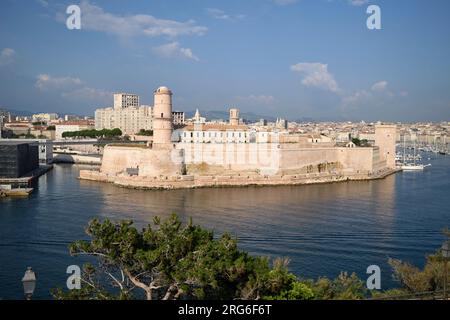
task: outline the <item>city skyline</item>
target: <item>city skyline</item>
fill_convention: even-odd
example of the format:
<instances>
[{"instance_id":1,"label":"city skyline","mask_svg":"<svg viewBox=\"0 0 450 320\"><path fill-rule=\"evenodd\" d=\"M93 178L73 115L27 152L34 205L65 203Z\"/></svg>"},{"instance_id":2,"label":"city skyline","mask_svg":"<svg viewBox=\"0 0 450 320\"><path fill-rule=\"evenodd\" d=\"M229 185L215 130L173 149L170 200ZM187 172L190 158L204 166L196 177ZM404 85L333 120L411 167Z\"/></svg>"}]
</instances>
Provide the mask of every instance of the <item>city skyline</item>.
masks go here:
<instances>
[{"instance_id":1,"label":"city skyline","mask_svg":"<svg viewBox=\"0 0 450 320\"><path fill-rule=\"evenodd\" d=\"M6 0L1 11L0 50L0 105L11 109L69 114L93 114L95 109L113 105L112 93L124 91L139 94L142 104L152 104L152 91L160 85L166 85L175 90L174 107L180 111L205 110L227 110L234 105L243 112L284 117L290 119L310 118L316 120L446 121L450 118L450 94L447 89L450 83L448 54L450 46L445 39L450 27L445 22L450 3L437 0L432 8L424 1L353 1L349 0L319 1L270 0L241 2L199 1L182 2L168 1L135 1L124 4L118 1L84 1L79 2L15 1ZM65 10L69 4L80 4L82 16L82 30L68 30L65 25ZM379 5L382 11L382 30L368 30L366 26L366 8L371 3Z\"/></svg>"}]
</instances>

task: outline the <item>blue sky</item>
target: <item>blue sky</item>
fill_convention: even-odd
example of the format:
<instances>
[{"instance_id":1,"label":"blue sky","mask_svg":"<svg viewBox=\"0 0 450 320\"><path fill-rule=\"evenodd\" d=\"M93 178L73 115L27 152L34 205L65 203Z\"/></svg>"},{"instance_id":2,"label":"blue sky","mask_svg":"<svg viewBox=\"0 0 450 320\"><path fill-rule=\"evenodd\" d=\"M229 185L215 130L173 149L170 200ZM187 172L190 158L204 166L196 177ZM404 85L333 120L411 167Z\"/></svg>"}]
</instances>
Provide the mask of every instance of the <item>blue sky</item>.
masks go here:
<instances>
[{"instance_id":1,"label":"blue sky","mask_svg":"<svg viewBox=\"0 0 450 320\"><path fill-rule=\"evenodd\" d=\"M152 90L161 85L169 86L174 91L174 107L179 110L226 110L232 105L246 112L296 119L306 117L319 120L450 121L450 25L446 20L450 11L450 0L397 0L393 1L337 0L244 0L237 1L165 0L96 1L2 0L0 15L0 106L23 110L92 115L95 108L112 105L112 92L123 91L140 94L143 104L152 104ZM381 7L382 30L369 30L366 26L366 9L371 3ZM81 5L81 30L67 30L65 9L71 4Z\"/></svg>"}]
</instances>

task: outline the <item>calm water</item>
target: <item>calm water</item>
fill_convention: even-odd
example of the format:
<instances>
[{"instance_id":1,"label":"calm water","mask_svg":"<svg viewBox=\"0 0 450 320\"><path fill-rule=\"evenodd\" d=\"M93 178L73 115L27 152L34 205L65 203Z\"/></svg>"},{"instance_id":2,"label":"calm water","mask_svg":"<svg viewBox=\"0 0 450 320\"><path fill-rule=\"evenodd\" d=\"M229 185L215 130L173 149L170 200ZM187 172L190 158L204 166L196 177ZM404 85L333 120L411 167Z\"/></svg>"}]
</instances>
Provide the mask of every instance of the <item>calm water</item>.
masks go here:
<instances>
[{"instance_id":1,"label":"calm water","mask_svg":"<svg viewBox=\"0 0 450 320\"><path fill-rule=\"evenodd\" d=\"M85 238L84 227L91 218L132 219L140 226L150 222L154 215L166 216L175 211L184 219L193 216L194 222L220 232L229 231L238 237L240 246L254 254L272 256L288 256L291 260L290 269L299 276L312 277L324 276L335 277L342 270L354 272L364 278L367 265L376 264L382 268L382 287L387 288L393 286L390 269L386 262L389 257L404 259L420 266L424 264L424 256L439 247L444 239L441 230L450 225L450 157L433 156L432 167L421 173L401 173L379 181L284 187L261 187L163 191L141 191L118 188L111 185L76 180L81 166L56 165L54 170L39 179L38 188L28 199L0 199L0 299L22 298L21 278L27 266L32 266L39 276L35 298L49 298L49 288L65 285L67 265L83 263L78 259L69 256L67 246L72 241Z\"/></svg>"}]
</instances>

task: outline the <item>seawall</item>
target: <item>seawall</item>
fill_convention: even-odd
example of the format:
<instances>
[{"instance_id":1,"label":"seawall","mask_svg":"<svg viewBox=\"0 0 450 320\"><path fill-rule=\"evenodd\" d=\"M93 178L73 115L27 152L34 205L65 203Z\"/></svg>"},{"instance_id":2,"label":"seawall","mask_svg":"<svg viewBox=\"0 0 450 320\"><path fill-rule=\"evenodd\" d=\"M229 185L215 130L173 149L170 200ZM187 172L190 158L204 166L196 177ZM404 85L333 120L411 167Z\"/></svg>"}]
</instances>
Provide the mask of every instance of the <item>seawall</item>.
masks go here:
<instances>
[{"instance_id":1,"label":"seawall","mask_svg":"<svg viewBox=\"0 0 450 320\"><path fill-rule=\"evenodd\" d=\"M398 169L386 169L370 174L345 174L335 173L336 174L325 173L278 175L228 175L206 176L185 175L169 176L152 177L132 176L123 174L115 175L109 175L93 170L81 170L79 178L85 180L112 183L118 186L129 188L142 189L173 189L194 188L217 187L233 187L256 186L300 185L341 182L348 181L359 181L381 179L386 177L399 171Z\"/></svg>"}]
</instances>

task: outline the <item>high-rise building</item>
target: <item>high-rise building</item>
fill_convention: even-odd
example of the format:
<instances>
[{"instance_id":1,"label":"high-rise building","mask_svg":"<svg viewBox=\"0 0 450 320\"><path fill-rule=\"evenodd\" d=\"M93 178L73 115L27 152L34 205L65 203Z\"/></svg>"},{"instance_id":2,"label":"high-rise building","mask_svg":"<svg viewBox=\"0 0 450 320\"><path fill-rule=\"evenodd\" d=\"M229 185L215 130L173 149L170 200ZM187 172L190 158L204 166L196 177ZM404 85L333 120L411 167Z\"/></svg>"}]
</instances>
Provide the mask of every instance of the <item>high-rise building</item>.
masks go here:
<instances>
[{"instance_id":1,"label":"high-rise building","mask_svg":"<svg viewBox=\"0 0 450 320\"><path fill-rule=\"evenodd\" d=\"M114 95L114 105L113 107L98 109L95 112L95 128L98 130L119 128L123 134L127 134L129 135L138 133L141 129L148 130L152 130L153 126L152 106L139 105L139 96L132 94L118 93Z\"/></svg>"},{"instance_id":2,"label":"high-rise building","mask_svg":"<svg viewBox=\"0 0 450 320\"><path fill-rule=\"evenodd\" d=\"M171 120L174 125L181 125L185 124L185 113L181 111L171 111L170 117L167 113L168 108L167 104L164 108L161 104L161 99L163 104L170 103L170 110L172 110L171 100L168 87L160 87L155 92L155 97L159 96L158 100L155 99L155 106L143 105L139 105L139 96L132 94L118 93L114 95L114 107L97 109L95 112L95 128L98 130L120 128L123 134L132 135L138 133L141 129L148 130L154 130L154 120L161 111L155 111L157 105L162 108L166 118Z\"/></svg>"},{"instance_id":3,"label":"high-rise building","mask_svg":"<svg viewBox=\"0 0 450 320\"><path fill-rule=\"evenodd\" d=\"M123 93L115 93L114 96L114 109L122 109L132 107L138 107L140 106L139 101L139 96L135 94Z\"/></svg>"}]
</instances>

